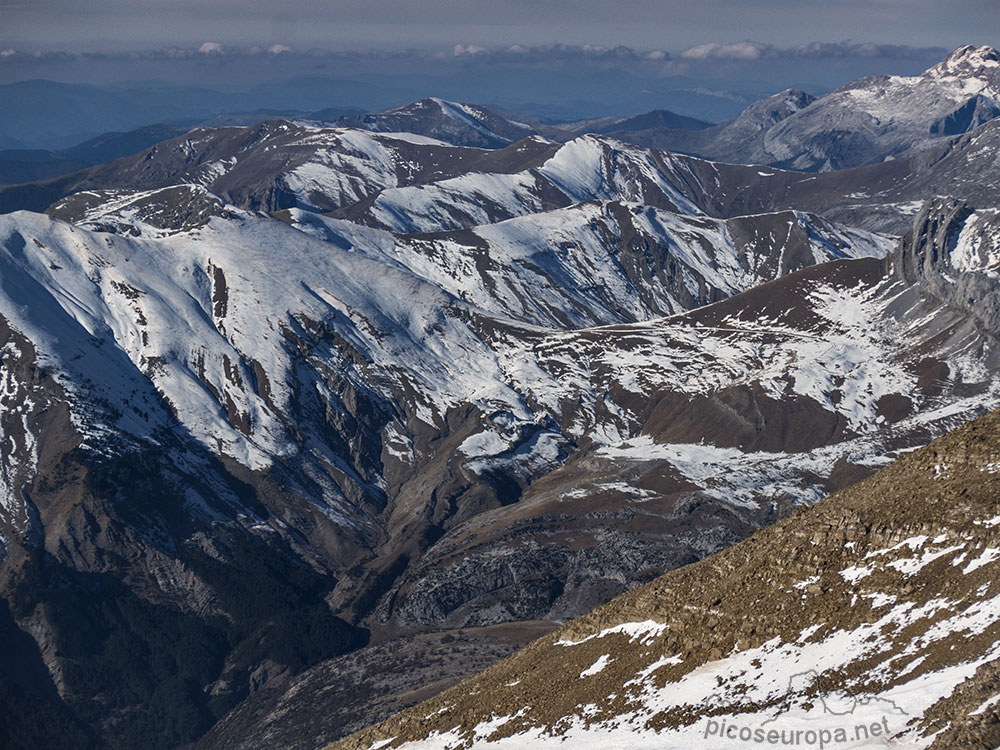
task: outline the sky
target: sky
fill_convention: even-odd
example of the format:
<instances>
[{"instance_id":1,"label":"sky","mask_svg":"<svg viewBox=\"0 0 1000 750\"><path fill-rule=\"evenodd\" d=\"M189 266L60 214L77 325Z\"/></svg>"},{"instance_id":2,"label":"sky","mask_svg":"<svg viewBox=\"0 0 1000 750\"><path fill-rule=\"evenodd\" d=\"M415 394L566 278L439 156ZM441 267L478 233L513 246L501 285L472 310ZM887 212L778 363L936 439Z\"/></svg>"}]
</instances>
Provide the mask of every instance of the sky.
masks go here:
<instances>
[{"instance_id":1,"label":"sky","mask_svg":"<svg viewBox=\"0 0 1000 750\"><path fill-rule=\"evenodd\" d=\"M287 3L252 0L0 0L0 147L64 147L109 130L123 130L158 121L188 126L235 114L295 117L330 109L366 111L400 105L427 95L486 105L519 115L565 121L665 109L713 123L733 117L754 101L790 87L819 95L863 75L916 75L962 44L1000 46L1000 0L447 0L296 0ZM57 82L77 89L57 89L36 82ZM85 87L101 86L101 97Z\"/></svg>"},{"instance_id":2,"label":"sky","mask_svg":"<svg viewBox=\"0 0 1000 750\"><path fill-rule=\"evenodd\" d=\"M384 48L449 48L456 44L483 46L548 43L618 45L649 49L683 50L700 44L733 42L747 38L784 47L806 42L851 40L919 46L955 47L962 43L993 44L1000 36L1000 17L997 0L712 0L393 0L297 0L293 3L243 0L0 0L0 49L52 50L102 52L215 43L219 45L333 49Z\"/></svg>"}]
</instances>

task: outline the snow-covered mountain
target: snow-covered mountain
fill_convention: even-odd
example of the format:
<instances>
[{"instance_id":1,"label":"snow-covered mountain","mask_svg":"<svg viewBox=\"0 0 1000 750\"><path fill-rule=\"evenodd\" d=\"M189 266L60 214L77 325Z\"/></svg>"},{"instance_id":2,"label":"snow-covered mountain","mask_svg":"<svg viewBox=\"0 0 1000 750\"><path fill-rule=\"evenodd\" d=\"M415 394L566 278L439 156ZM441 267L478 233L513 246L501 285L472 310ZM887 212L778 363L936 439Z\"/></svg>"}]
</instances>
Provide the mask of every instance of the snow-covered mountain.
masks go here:
<instances>
[{"instance_id":1,"label":"snow-covered mountain","mask_svg":"<svg viewBox=\"0 0 1000 750\"><path fill-rule=\"evenodd\" d=\"M602 130L623 141L646 147L706 156L725 162L743 163L748 154L759 148L759 144L768 130L781 121L803 109L816 100L815 96L796 89L788 89L753 103L734 119L712 126L698 129L677 127L667 123L658 127L629 128L627 121L612 129ZM630 118L633 124L642 120Z\"/></svg>"},{"instance_id":2,"label":"snow-covered mountain","mask_svg":"<svg viewBox=\"0 0 1000 750\"><path fill-rule=\"evenodd\" d=\"M198 638L250 639L259 615L240 614L232 583L213 567L241 565L241 550L270 550L285 562L245 574L246 582L266 588L303 560L328 579L303 580L302 598L321 592L341 615L321 614L333 636L320 657L357 646L356 622L392 629L479 625L576 615L632 584L728 545L774 519L997 402L987 289L963 309L973 281L992 269L995 215L947 206L928 207L914 236L884 261L885 241L792 212L720 222L636 205L593 203L469 231L468 236L397 236L320 217L292 224L248 212L192 186L182 202L209 207L178 223L157 190L133 200L103 195L105 213L96 216L88 195L78 225L27 211L0 216L1 314L8 328L4 365L9 404L2 463L9 487L0 521L9 579L47 550L50 583L32 588L14 613L19 622L32 621L67 694L86 690L66 660L84 658L62 635L91 610L46 610L61 575L113 576L184 614ZM244 697L249 673L282 675L302 663L282 652L302 636L289 621L279 645L255 646L249 662L229 660L203 677L223 710ZM660 319L658 308L702 303L690 281L723 296L775 276L777 280L680 317ZM463 248L480 247L492 265L447 276ZM133 506L135 462L143 464L147 501ZM911 260L941 255L959 235L949 266ZM233 624L220 636L211 618L223 612ZM960 290L946 306L936 301L950 283ZM130 633L127 622L113 617L109 632ZM102 738L118 731L95 717ZM579 329L603 318L620 324Z\"/></svg>"},{"instance_id":3,"label":"snow-covered mountain","mask_svg":"<svg viewBox=\"0 0 1000 750\"><path fill-rule=\"evenodd\" d=\"M146 440L175 419L202 445L253 470L289 456L310 429L301 419L295 359L287 350L297 328L341 342L328 353L341 379L406 413L408 407L429 429L441 424L449 408L476 404L483 413L503 409L531 423L538 419L497 360L502 345L482 338L506 319L572 329L588 322L646 319L661 309L699 304L698 287L720 297L803 265L851 254L884 254L888 246L879 238L823 226L792 214L764 218L773 225L766 238L798 239L776 247L758 246L752 222L694 224L672 215L625 207L580 206L573 218L585 227L601 218L645 224L647 252L655 230L664 258L640 269L581 231L560 235L580 243L579 253L548 259L549 243L527 253L516 239L527 234L545 238L546 221L483 229L476 236L495 261L472 276L445 276L452 263L443 253L455 240L392 237L368 232L344 233L333 243L274 220L260 218L229 205L222 216L208 214L185 231L153 232L155 239L110 235L80 228L92 223L105 227L109 217L85 215L79 227L36 214L16 213L1 217L8 287L1 313L11 326L30 341L41 364L49 367L72 400L103 403L108 413L120 416L106 424L79 421L77 427L97 437L107 430ZM106 197L105 208L149 235L149 217ZM337 488L323 494L331 513L354 515L357 509L340 505ZM422 276L412 272L420 253L438 261L426 263ZM159 192L143 195L145 208L158 206ZM281 274L273 266L272 247L281 247ZM557 215L552 221L568 232L573 225ZM370 472L355 466L350 474L355 481ZM733 243L741 228L746 234L743 247ZM142 407L154 394L160 408ZM550 293L535 293L542 278ZM647 275L630 278L626 266ZM800 221L817 233L812 241ZM26 519L22 507L7 511ZM748 258L748 247L762 253Z\"/></svg>"},{"instance_id":4,"label":"snow-covered mountain","mask_svg":"<svg viewBox=\"0 0 1000 750\"><path fill-rule=\"evenodd\" d=\"M481 105L459 103L431 97L382 111L342 116L333 121L338 126L384 133L406 132L438 139L454 145L488 148L502 147L533 135L539 135L557 142L566 142L584 134L602 134L615 136L619 133L659 132L664 129L675 131L698 131L710 127L711 123L688 117L666 110L655 110L626 117L611 116L565 123L540 122L529 116L503 114Z\"/></svg>"},{"instance_id":5,"label":"snow-covered mountain","mask_svg":"<svg viewBox=\"0 0 1000 750\"><path fill-rule=\"evenodd\" d=\"M807 266L843 257L882 257L892 249L893 240L828 222L814 215L788 211L753 215L725 220L679 214L635 203L589 201L460 231L405 235L377 230L295 209L287 215L295 227L383 262L405 268L488 313L551 328L576 328L642 320L688 310L726 297Z\"/></svg>"},{"instance_id":6,"label":"snow-covered mountain","mask_svg":"<svg viewBox=\"0 0 1000 750\"><path fill-rule=\"evenodd\" d=\"M839 88L777 124L765 134L760 152L748 153L750 160L785 165L797 169L836 169L878 161L932 138L964 133L1000 114L1000 53L989 47L964 46L956 50L940 63L916 77L883 76L862 79Z\"/></svg>"},{"instance_id":7,"label":"snow-covered mountain","mask_svg":"<svg viewBox=\"0 0 1000 750\"><path fill-rule=\"evenodd\" d=\"M996 405L1000 220L991 205L960 200L993 196L995 121L886 163L822 175L712 162L586 134L559 144L534 135L500 148L473 148L409 133L275 121L247 128L198 129L129 157L46 182L0 189L0 237L0 476L0 595L0 632L20 634L25 669L0 670L0 689L39 702L100 746L178 746L193 741L235 706L244 718L278 715L260 704L322 674L353 675L336 711L313 710L304 720L364 714L380 665L405 663L385 643L417 644L434 629L463 628L474 642L448 669L453 677L502 654L487 647L499 627L512 646L664 572L719 551ZM758 136L814 107L790 92L743 121ZM482 111L430 100L428 126L498 129ZM251 719L220 746L281 746ZM411 679L377 710L415 700ZM420 114L414 109L368 124L383 130ZM976 181L961 171L962 160L984 170ZM901 239L857 228L888 225ZM959 199L923 199L954 188Z\"/></svg>"},{"instance_id":8,"label":"snow-covered mountain","mask_svg":"<svg viewBox=\"0 0 1000 750\"><path fill-rule=\"evenodd\" d=\"M990 47L962 46L919 76L878 76L859 79L818 98L796 90L784 91L754 104L735 119L704 130L690 131L665 128L614 133L622 140L640 145L693 154L722 161L750 164L765 164L794 170L829 171L876 163L942 138L968 132L1000 115L1000 53Z\"/></svg>"},{"instance_id":9,"label":"snow-covered mountain","mask_svg":"<svg viewBox=\"0 0 1000 750\"><path fill-rule=\"evenodd\" d=\"M629 325L531 336L512 359L533 377L514 386L533 402L547 405L577 449L561 466L525 489L519 502L468 518L429 549L379 610L383 619L411 624L445 620L454 626L481 625L484 612L528 619L572 616L582 604L624 589L620 576L641 582L655 567L672 567L705 554L788 510L788 503L810 502L872 470L900 450L911 448L1000 402L994 374L998 364L995 335L987 332L995 296L986 281L992 261L981 262L963 282L956 275L966 256L986 257L993 238L913 277L911 257L930 258L940 243L960 238L963 249L987 234L992 214L968 214L952 205L921 214L914 232L930 238L914 245L904 244L888 261L846 260L809 268L686 315ZM483 474L511 465L518 453L503 425L483 425L494 437L467 442L463 448ZM974 277L983 283L961 303L957 292L943 305L939 285L971 291ZM544 598L528 599L525 589L551 592Z\"/></svg>"},{"instance_id":10,"label":"snow-covered mountain","mask_svg":"<svg viewBox=\"0 0 1000 750\"><path fill-rule=\"evenodd\" d=\"M276 120L245 128L197 128L180 137L163 142L137 154L45 182L0 189L0 209L8 211L24 208L41 211L60 199L88 190L151 190L186 183L200 184L242 208L270 211L296 206L325 211L351 205L385 188L412 185L478 171L495 173L518 172L544 161L558 146L531 138L505 149L460 148L432 138L406 133L371 133L363 130L327 127Z\"/></svg>"},{"instance_id":11,"label":"snow-covered mountain","mask_svg":"<svg viewBox=\"0 0 1000 750\"><path fill-rule=\"evenodd\" d=\"M563 145L532 136L502 149L461 148L415 136L380 134L275 121L250 128L200 129L130 157L46 182L0 188L0 209L49 210L52 214L75 222L84 210L100 215L105 197L161 190L195 183L242 209L272 211L297 207L311 212L328 211L341 218L402 232L462 229L593 200L638 202L677 212L727 218L791 209L816 213L852 225L897 234L904 231L924 198L934 195L952 195L984 206L1000 200L995 144L1000 128L993 120L966 134L938 139L933 146L910 150L895 160L857 169L809 175L772 168L721 163L624 144L606 136L580 136ZM191 213L185 206L167 212Z\"/></svg>"},{"instance_id":12,"label":"snow-covered mountain","mask_svg":"<svg viewBox=\"0 0 1000 750\"><path fill-rule=\"evenodd\" d=\"M505 146L536 133L532 126L503 116L483 106L457 103L436 98L426 98L406 105L378 112L345 116L336 120L339 126L385 133L401 132L417 134L441 140L459 146L494 148Z\"/></svg>"}]
</instances>

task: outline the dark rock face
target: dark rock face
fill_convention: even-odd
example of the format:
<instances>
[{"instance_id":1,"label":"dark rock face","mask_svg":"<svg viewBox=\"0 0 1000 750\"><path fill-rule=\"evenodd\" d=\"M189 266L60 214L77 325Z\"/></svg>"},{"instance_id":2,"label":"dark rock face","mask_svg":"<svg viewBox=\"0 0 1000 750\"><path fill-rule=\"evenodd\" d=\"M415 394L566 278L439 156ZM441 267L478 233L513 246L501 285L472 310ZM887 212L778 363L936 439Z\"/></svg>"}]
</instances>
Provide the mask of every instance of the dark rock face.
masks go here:
<instances>
[{"instance_id":1,"label":"dark rock face","mask_svg":"<svg viewBox=\"0 0 1000 750\"><path fill-rule=\"evenodd\" d=\"M974 211L966 202L950 199L937 199L928 202L915 217L912 230L903 239L897 253L892 257L891 266L895 274L909 283L918 283L924 292L941 300L946 304L965 310L992 332L1000 331L1000 293L985 259L980 270L957 274L952 262L959 236ZM978 236L972 241L985 252L996 245L997 216L991 216L976 228Z\"/></svg>"},{"instance_id":2,"label":"dark rock face","mask_svg":"<svg viewBox=\"0 0 1000 750\"><path fill-rule=\"evenodd\" d=\"M893 270L907 283L915 283L936 277L949 266L950 254L960 228L973 211L966 203L955 200L931 201L924 205L915 217L912 230L901 243L899 250L892 258Z\"/></svg>"}]
</instances>

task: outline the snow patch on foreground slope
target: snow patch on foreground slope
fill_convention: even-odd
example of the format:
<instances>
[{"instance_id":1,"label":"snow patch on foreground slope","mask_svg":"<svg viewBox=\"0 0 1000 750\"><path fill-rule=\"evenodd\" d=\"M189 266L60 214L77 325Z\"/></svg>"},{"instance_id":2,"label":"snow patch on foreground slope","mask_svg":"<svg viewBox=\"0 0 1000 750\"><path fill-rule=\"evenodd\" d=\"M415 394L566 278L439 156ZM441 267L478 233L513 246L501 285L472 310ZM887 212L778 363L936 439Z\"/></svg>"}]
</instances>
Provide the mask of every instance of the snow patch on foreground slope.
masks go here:
<instances>
[{"instance_id":1,"label":"snow patch on foreground slope","mask_svg":"<svg viewBox=\"0 0 1000 750\"><path fill-rule=\"evenodd\" d=\"M905 458L882 473L715 556L676 571L612 601L419 709L436 710L431 724L417 724L404 714L337 747L375 747L373 739L396 733L424 739L392 745L408 749L607 747L638 750L764 746L879 748L957 747L964 731L989 729L963 720L996 703L996 661L1000 656L1000 592L997 585L996 479L988 476L1000 423L994 414ZM945 455L953 467L953 479L935 478L933 463Z\"/></svg>"},{"instance_id":2,"label":"snow patch on foreground slope","mask_svg":"<svg viewBox=\"0 0 1000 750\"><path fill-rule=\"evenodd\" d=\"M545 728L487 742L487 738L515 717L498 716L474 730L478 741L468 744L458 731L434 734L424 740L399 745L400 750L450 750L454 748L487 747L499 750L529 750L552 747L636 750L716 750L721 747L744 747L754 737L759 746L803 745L819 747L820 736L829 748L905 748L912 750L929 746L934 737L919 737L905 725L975 674L977 668L1000 656L1000 641L980 658L917 677L885 692L860 698L842 692L808 706L802 704L776 717L774 710L742 711L735 717L720 713L719 718L702 720L696 728L654 730L645 724L657 712L690 705L708 709L718 700L720 685L748 687L742 694L746 706L784 696L791 687L805 687L819 675L877 655L885 645L882 628L896 631L933 615L933 611L915 611L909 603L895 607L875 623L850 631L840 631L818 642L809 642L809 629L803 631L798 641L784 644L777 639L762 646L698 668L688 678L659 688L639 676L644 711L617 716L613 722L592 723L587 705L580 706L580 716L568 717L555 737ZM982 605L992 620L1000 617L1000 596ZM959 632L965 624L960 617L945 622ZM727 724L733 728L729 737L724 734Z\"/></svg>"}]
</instances>

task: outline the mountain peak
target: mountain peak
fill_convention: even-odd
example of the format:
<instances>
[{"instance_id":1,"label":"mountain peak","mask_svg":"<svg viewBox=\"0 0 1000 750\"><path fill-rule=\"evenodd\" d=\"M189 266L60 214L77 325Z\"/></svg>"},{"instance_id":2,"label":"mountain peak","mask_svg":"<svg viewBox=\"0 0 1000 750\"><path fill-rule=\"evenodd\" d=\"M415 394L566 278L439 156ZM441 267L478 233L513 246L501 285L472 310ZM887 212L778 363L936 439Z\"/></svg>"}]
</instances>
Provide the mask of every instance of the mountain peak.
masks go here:
<instances>
[{"instance_id":1,"label":"mountain peak","mask_svg":"<svg viewBox=\"0 0 1000 750\"><path fill-rule=\"evenodd\" d=\"M942 74L954 75L959 73L978 72L987 69L1000 67L1000 52L990 46L977 47L973 45L965 45L956 49L940 63L933 67L930 71Z\"/></svg>"}]
</instances>

